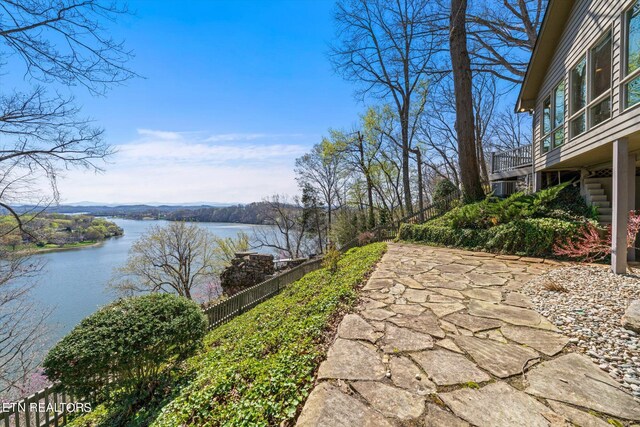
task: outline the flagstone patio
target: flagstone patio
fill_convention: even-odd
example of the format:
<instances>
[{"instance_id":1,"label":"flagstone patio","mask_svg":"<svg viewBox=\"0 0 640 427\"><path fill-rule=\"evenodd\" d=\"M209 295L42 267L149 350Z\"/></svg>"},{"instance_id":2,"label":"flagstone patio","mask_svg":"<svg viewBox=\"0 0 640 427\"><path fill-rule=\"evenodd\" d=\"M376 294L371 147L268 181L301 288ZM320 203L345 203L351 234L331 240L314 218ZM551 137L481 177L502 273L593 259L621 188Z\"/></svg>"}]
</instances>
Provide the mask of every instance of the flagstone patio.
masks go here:
<instances>
[{"instance_id":1,"label":"flagstone patio","mask_svg":"<svg viewBox=\"0 0 640 427\"><path fill-rule=\"evenodd\" d=\"M298 426L484 426L611 426L614 419L627 426L640 420L640 403L605 372L583 355L571 352L568 338L560 334L553 324L533 310L528 297L517 292L530 278L556 267L557 263L535 259L479 253L417 245L393 243L361 292L361 301L355 313L346 315L339 326L337 336L318 372L318 382L308 399L297 422Z\"/></svg>"}]
</instances>

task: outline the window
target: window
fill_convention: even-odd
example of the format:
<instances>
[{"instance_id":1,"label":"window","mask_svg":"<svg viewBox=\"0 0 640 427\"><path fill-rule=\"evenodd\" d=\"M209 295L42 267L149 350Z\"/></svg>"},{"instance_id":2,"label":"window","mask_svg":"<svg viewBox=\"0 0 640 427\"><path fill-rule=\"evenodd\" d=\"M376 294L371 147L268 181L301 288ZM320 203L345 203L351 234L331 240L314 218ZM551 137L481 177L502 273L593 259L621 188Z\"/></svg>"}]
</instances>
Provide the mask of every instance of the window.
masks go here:
<instances>
[{"instance_id":1,"label":"window","mask_svg":"<svg viewBox=\"0 0 640 427\"><path fill-rule=\"evenodd\" d=\"M612 78L611 67L612 43L610 30L590 51L591 58L590 77L591 81L590 88L590 126L596 126L611 117L611 82Z\"/></svg>"},{"instance_id":2,"label":"window","mask_svg":"<svg viewBox=\"0 0 640 427\"><path fill-rule=\"evenodd\" d=\"M554 126L553 135L553 148L557 147L563 144L564 140L564 129L565 107L565 85L563 81L553 90L553 122Z\"/></svg>"},{"instance_id":3,"label":"window","mask_svg":"<svg viewBox=\"0 0 640 427\"><path fill-rule=\"evenodd\" d=\"M564 134L565 102L565 84L562 82L554 88L551 95L546 98L543 102L542 131L542 153L546 152L563 144L565 139Z\"/></svg>"},{"instance_id":4,"label":"window","mask_svg":"<svg viewBox=\"0 0 640 427\"><path fill-rule=\"evenodd\" d=\"M571 121L570 128L570 136L574 137L583 133L586 129L586 121L585 114L587 82L586 75L586 57L583 57L574 68L570 72L571 97L570 106Z\"/></svg>"},{"instance_id":5,"label":"window","mask_svg":"<svg viewBox=\"0 0 640 427\"><path fill-rule=\"evenodd\" d=\"M543 136L542 141L542 151L545 152L549 151L551 144L551 97L549 97L544 100L543 105L543 109L542 132Z\"/></svg>"},{"instance_id":6,"label":"window","mask_svg":"<svg viewBox=\"0 0 640 427\"><path fill-rule=\"evenodd\" d=\"M625 108L632 106L640 102L640 2L637 1L625 14L626 25L625 44L626 49L625 54L626 63L625 70L625 77L623 81L624 103Z\"/></svg>"}]
</instances>

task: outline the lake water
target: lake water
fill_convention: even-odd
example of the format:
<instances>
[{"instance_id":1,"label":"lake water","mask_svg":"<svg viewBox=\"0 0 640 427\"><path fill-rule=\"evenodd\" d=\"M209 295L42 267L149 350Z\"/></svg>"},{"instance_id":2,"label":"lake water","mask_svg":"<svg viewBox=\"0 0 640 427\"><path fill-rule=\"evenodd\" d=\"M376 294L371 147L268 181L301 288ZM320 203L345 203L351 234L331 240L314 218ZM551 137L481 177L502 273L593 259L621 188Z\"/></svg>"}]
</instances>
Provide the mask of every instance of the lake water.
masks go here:
<instances>
[{"instance_id":1,"label":"lake water","mask_svg":"<svg viewBox=\"0 0 640 427\"><path fill-rule=\"evenodd\" d=\"M111 278L115 268L123 265L126 261L131 246L149 227L166 225L168 221L146 221L119 219L110 219L124 229L124 236L107 240L100 246L38 254L37 258L45 261L46 265L33 292L33 296L42 306L54 309L50 319L54 327L51 338L53 343L70 331L80 320L94 312L98 308L117 298L113 291L107 288L107 284ZM255 227L269 227L257 225L221 223L195 223L221 237L236 237L238 233L244 232L251 236Z\"/></svg>"}]
</instances>

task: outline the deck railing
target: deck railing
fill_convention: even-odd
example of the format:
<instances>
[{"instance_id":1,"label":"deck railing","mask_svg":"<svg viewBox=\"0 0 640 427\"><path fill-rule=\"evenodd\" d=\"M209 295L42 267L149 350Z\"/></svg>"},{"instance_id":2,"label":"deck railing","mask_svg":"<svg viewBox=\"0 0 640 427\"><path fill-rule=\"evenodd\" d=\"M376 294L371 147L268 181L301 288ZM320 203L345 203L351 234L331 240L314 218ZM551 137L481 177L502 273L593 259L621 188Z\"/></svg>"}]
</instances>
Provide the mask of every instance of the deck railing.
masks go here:
<instances>
[{"instance_id":1,"label":"deck railing","mask_svg":"<svg viewBox=\"0 0 640 427\"><path fill-rule=\"evenodd\" d=\"M532 165L532 145L531 144L496 153L492 153L491 158L491 173L496 173L508 171Z\"/></svg>"},{"instance_id":2,"label":"deck railing","mask_svg":"<svg viewBox=\"0 0 640 427\"><path fill-rule=\"evenodd\" d=\"M278 294L288 285L300 279L305 275L320 268L323 261L322 256L305 262L295 267L244 290L227 299L205 309L204 312L207 317L210 329L220 326L264 301ZM63 403L71 403L82 402L82 399L75 399L61 391L57 382L15 403L7 410L0 411L0 427L62 427L67 423L69 415ZM368 231L374 235L367 241L388 241L396 238L401 224L406 223L414 224L423 222L441 215L450 209L458 195L452 195L442 201L430 204L423 209L390 223L378 226ZM343 252L360 245L360 240L356 238L340 246L339 250ZM38 411L38 405L42 405L46 408L53 403L57 404L58 411Z\"/></svg>"}]
</instances>

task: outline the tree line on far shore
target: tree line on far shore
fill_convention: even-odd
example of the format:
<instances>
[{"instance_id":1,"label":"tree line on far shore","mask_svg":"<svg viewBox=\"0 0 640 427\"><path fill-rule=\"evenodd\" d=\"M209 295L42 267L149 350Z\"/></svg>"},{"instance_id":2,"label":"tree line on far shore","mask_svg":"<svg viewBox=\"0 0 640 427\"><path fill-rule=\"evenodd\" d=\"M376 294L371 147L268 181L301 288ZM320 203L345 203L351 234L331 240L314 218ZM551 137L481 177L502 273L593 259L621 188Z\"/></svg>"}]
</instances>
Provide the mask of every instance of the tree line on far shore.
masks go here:
<instances>
[{"instance_id":1,"label":"tree line on far shore","mask_svg":"<svg viewBox=\"0 0 640 427\"><path fill-rule=\"evenodd\" d=\"M21 249L65 247L85 243L95 243L111 237L123 235L123 229L114 223L103 218L98 218L88 215L43 214L38 216L28 217L23 217L23 221L29 224L29 231L23 231L18 227L14 217L8 215L0 216L0 245L15 251Z\"/></svg>"}]
</instances>

